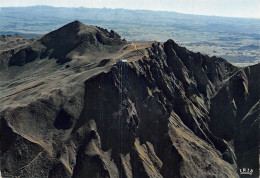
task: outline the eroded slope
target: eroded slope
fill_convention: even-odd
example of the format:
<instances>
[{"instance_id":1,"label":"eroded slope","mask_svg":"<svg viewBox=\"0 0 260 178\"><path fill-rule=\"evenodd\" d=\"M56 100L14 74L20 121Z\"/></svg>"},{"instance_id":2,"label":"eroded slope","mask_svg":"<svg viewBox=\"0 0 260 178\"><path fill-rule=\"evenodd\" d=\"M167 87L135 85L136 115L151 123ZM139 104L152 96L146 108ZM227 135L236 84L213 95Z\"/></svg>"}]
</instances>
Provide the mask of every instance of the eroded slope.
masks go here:
<instances>
[{"instance_id":1,"label":"eroded slope","mask_svg":"<svg viewBox=\"0 0 260 178\"><path fill-rule=\"evenodd\" d=\"M169 40L163 44L156 42L144 43L128 43L122 40L115 32L92 26L86 26L80 22L76 21L46 35L34 43L18 51L13 55L5 55L6 63L2 65L1 74L0 112L1 122L1 171L3 176L46 177L162 177L239 177L237 172L239 168L248 167L254 169L253 176L258 177L258 139L252 135L258 135L259 109L259 65L243 68L238 68L233 66L225 60L220 58L204 56L199 53L194 53L179 46L173 41Z\"/></svg>"}]
</instances>

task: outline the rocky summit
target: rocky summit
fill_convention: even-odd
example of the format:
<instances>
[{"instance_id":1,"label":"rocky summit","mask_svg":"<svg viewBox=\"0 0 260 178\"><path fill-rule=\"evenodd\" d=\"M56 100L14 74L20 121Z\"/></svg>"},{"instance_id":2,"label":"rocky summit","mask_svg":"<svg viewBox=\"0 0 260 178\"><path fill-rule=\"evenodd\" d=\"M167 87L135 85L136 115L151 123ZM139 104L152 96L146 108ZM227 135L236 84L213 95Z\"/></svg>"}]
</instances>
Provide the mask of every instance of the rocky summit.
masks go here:
<instances>
[{"instance_id":1,"label":"rocky summit","mask_svg":"<svg viewBox=\"0 0 260 178\"><path fill-rule=\"evenodd\" d=\"M0 50L0 103L1 135L1 173L3 177L19 177L34 178L39 177L64 178L214 178L259 177L259 128L260 102L259 98L260 78L260 64L242 68L234 66L224 59L192 52L170 40L160 43L155 41L146 43L128 43L115 32L98 27L85 25L78 21L75 21L34 40L25 39L26 43L15 45L5 44L6 48Z\"/></svg>"}]
</instances>

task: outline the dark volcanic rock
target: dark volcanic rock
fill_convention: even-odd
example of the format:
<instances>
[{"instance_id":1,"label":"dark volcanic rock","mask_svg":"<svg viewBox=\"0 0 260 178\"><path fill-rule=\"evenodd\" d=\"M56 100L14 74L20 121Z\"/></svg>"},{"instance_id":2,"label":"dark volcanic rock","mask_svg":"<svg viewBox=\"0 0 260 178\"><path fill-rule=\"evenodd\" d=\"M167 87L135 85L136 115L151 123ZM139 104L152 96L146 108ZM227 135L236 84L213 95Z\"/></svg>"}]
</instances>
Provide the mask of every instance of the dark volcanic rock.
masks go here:
<instances>
[{"instance_id":1,"label":"dark volcanic rock","mask_svg":"<svg viewBox=\"0 0 260 178\"><path fill-rule=\"evenodd\" d=\"M248 168L253 169L252 177L259 177L258 149L259 111L259 65L242 68L236 67L221 58L211 57L189 51L170 40L162 44L157 42L141 43L125 43L117 33L98 27L88 26L76 21L46 35L37 41L19 50L0 55L5 57L0 70L0 82L1 154L1 172L4 177L87 177L91 178L102 177L142 178L147 177L159 178L188 177L247 177L239 174L239 169Z\"/></svg>"},{"instance_id":2,"label":"dark volcanic rock","mask_svg":"<svg viewBox=\"0 0 260 178\"><path fill-rule=\"evenodd\" d=\"M118 46L123 44L126 42L123 42L118 34L112 30L109 32L106 30L99 27L93 26L87 26L78 21L75 21L45 35L40 39L28 47L20 50L12 56L9 62L9 66L21 66L34 60L38 58L42 59L47 57L57 59L57 63L62 64L72 61L73 56L80 55L87 53L86 49L96 50L98 51L103 50L104 46Z\"/></svg>"}]
</instances>

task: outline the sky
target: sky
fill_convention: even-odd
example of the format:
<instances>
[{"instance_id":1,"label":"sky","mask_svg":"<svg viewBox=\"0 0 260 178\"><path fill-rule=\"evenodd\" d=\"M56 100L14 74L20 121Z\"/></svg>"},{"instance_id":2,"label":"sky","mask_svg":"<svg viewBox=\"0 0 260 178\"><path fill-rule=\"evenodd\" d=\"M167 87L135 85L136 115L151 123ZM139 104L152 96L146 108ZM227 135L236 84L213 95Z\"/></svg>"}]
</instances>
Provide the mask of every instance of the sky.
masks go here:
<instances>
[{"instance_id":1,"label":"sky","mask_svg":"<svg viewBox=\"0 0 260 178\"><path fill-rule=\"evenodd\" d=\"M161 11L171 11L189 14L210 15L218 16L235 17L256 18L260 19L260 0L0 0L0 7L26 6L43 5L47 5L59 7L77 7L100 8L113 8L136 9L141 9Z\"/></svg>"}]
</instances>

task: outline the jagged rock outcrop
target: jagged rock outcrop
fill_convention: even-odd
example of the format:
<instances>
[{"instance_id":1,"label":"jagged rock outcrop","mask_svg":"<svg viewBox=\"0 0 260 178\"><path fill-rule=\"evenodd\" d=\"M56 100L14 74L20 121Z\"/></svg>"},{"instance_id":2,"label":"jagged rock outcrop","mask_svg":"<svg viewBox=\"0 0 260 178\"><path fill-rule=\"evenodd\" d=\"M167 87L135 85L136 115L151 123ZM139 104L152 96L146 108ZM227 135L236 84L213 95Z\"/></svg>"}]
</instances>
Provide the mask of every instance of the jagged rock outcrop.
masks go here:
<instances>
[{"instance_id":1,"label":"jagged rock outcrop","mask_svg":"<svg viewBox=\"0 0 260 178\"><path fill-rule=\"evenodd\" d=\"M2 54L4 62L0 72L0 80L1 156L1 172L4 177L94 177L152 178L195 177L239 177L239 168L249 168L254 170L252 177L258 177L259 173L258 153L259 107L259 72L260 64L244 68L238 68L221 58L207 56L189 51L170 40L162 44L158 42L140 43L128 43L121 39L119 35L113 31L108 31L99 27L87 26L79 22L75 21L42 37L35 42L10 54Z\"/></svg>"}]
</instances>

